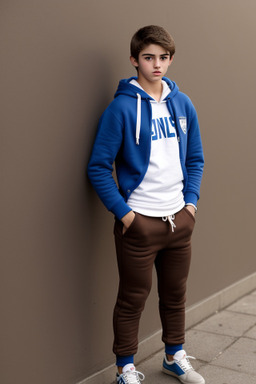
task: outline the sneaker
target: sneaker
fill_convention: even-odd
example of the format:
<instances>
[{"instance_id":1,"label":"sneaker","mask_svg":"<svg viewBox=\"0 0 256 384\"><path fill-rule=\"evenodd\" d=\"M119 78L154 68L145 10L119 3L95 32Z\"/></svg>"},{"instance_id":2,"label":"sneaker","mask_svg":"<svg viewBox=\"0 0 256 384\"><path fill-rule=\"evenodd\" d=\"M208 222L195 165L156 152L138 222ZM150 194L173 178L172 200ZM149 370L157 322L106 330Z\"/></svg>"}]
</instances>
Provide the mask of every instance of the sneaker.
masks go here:
<instances>
[{"instance_id":1,"label":"sneaker","mask_svg":"<svg viewBox=\"0 0 256 384\"><path fill-rule=\"evenodd\" d=\"M124 367L122 375L117 373L117 383L120 384L140 384L145 378L144 374L135 370L135 366L132 364L128 364Z\"/></svg>"},{"instance_id":2,"label":"sneaker","mask_svg":"<svg viewBox=\"0 0 256 384\"><path fill-rule=\"evenodd\" d=\"M168 361L166 355L163 362L163 372L169 375L173 376L177 378L184 384L205 384L205 381L203 377L192 368L189 358L195 359L194 357L188 356L184 350L182 350L175 353L173 357L174 360L172 362Z\"/></svg>"}]
</instances>

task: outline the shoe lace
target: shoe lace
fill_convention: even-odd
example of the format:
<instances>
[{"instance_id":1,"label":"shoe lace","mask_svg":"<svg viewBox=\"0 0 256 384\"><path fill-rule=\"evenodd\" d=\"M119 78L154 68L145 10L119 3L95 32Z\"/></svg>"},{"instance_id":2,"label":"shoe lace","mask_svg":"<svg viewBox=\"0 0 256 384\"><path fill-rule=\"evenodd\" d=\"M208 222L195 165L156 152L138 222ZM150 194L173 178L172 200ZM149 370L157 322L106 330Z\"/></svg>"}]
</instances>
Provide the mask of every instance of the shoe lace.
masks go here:
<instances>
[{"instance_id":1,"label":"shoe lace","mask_svg":"<svg viewBox=\"0 0 256 384\"><path fill-rule=\"evenodd\" d=\"M189 359L193 359L196 360L196 358L195 357L189 356L186 355L185 357L179 360L177 359L175 359L176 363L178 363L180 367L181 367L184 372L188 372L189 371L194 370L194 369L191 364L189 360Z\"/></svg>"},{"instance_id":2,"label":"shoe lace","mask_svg":"<svg viewBox=\"0 0 256 384\"><path fill-rule=\"evenodd\" d=\"M144 374L138 371L132 371L134 372L128 371L120 375L125 381L125 383L130 384L140 384L140 379L142 382L145 378Z\"/></svg>"}]
</instances>

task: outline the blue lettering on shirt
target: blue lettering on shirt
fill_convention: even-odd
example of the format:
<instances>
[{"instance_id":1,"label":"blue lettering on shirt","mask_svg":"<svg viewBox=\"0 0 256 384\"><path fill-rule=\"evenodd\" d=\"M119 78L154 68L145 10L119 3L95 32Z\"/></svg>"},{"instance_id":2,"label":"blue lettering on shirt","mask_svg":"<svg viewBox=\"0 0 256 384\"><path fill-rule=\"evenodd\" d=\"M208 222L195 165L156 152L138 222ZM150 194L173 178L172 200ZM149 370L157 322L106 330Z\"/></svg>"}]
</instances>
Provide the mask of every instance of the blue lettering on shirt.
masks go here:
<instances>
[{"instance_id":1,"label":"blue lettering on shirt","mask_svg":"<svg viewBox=\"0 0 256 384\"><path fill-rule=\"evenodd\" d=\"M173 128L175 127L174 122L171 117L165 117L163 118L152 119L152 140L158 140L163 138L167 138L176 137L175 132L170 132L173 131L172 126Z\"/></svg>"}]
</instances>

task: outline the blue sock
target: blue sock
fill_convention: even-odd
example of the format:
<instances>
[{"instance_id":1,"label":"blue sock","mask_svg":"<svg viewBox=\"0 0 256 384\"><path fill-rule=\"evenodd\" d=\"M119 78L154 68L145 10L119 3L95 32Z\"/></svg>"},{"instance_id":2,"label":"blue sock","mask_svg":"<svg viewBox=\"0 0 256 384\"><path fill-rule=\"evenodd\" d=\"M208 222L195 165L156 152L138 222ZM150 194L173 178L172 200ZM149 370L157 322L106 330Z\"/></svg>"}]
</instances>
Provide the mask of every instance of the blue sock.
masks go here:
<instances>
[{"instance_id":1,"label":"blue sock","mask_svg":"<svg viewBox=\"0 0 256 384\"><path fill-rule=\"evenodd\" d=\"M183 345L182 344L176 345L167 345L166 343L165 348L165 353L171 355L173 355L180 350L184 349L183 348Z\"/></svg>"},{"instance_id":2,"label":"blue sock","mask_svg":"<svg viewBox=\"0 0 256 384\"><path fill-rule=\"evenodd\" d=\"M123 367L128 364L134 364L134 355L126 356L118 356L117 354L116 359L116 366L121 367Z\"/></svg>"}]
</instances>

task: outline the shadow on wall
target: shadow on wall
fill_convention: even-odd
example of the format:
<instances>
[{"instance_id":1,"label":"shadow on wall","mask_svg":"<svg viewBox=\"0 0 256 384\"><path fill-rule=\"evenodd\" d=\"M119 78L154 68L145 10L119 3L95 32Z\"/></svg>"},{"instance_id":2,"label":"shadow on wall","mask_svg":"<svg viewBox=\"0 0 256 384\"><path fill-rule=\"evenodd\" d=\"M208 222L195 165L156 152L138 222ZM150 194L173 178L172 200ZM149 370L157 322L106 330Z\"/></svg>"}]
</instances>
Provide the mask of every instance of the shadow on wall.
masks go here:
<instances>
[{"instance_id":1,"label":"shadow on wall","mask_svg":"<svg viewBox=\"0 0 256 384\"><path fill-rule=\"evenodd\" d=\"M116 268L113 234L113 215L107 211L97 196L92 187L87 179L86 186L86 194L88 203L87 208L87 229L86 266L86 306L87 310L86 325L88 335L87 344L88 351L87 358L88 369L94 371L98 366L100 358L102 359L101 363L106 366L114 362L110 355L104 353L102 357L99 354L99 358L96 362L95 357L97 355L98 343L101 342L101 351L106 351L110 352L112 348L112 313L117 290L118 280ZM105 354L109 358L106 360Z\"/></svg>"},{"instance_id":2,"label":"shadow on wall","mask_svg":"<svg viewBox=\"0 0 256 384\"><path fill-rule=\"evenodd\" d=\"M98 197L89 180L87 174L87 166L97 131L98 122L102 113L113 98L116 86L116 80L112 78L112 73L110 67L102 57L98 57L95 63L105 63L93 69L96 76L88 76L87 90L90 90L89 101L87 108L86 145L85 152L87 156L85 164L85 171L86 175L85 179L86 229L86 268L85 272L86 328L86 348L87 352L85 362L87 366L83 368L87 374L98 369L99 365L106 366L114 362L109 352L112 348L112 313L118 284L114 249L113 230L114 219L112 214L108 212ZM101 351L108 351L108 353L99 354L97 350L99 341L101 344ZM94 356L99 356L98 361Z\"/></svg>"}]
</instances>

